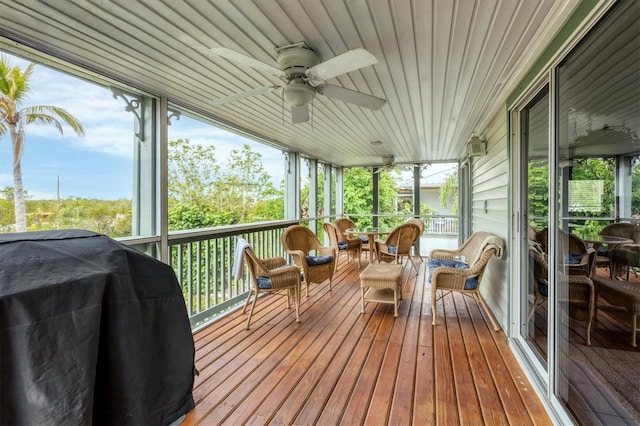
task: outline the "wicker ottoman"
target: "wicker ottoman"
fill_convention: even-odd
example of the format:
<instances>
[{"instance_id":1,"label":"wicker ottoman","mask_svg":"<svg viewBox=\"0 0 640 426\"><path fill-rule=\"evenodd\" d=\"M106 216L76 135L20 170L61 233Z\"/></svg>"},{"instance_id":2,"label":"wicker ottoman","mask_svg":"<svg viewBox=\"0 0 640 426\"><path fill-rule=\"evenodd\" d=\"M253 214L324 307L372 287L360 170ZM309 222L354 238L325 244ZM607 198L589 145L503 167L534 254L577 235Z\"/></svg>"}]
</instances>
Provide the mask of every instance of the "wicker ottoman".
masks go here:
<instances>
[{"instance_id":1,"label":"wicker ottoman","mask_svg":"<svg viewBox=\"0 0 640 426\"><path fill-rule=\"evenodd\" d=\"M606 311L614 316L618 319L629 324L631 329L631 346L637 347L636 338L637 332L640 328L638 317L640 313L640 284L597 276L593 278L596 288L597 297L601 297L613 306L604 308L600 305L598 308Z\"/></svg>"},{"instance_id":2,"label":"wicker ottoman","mask_svg":"<svg viewBox=\"0 0 640 426\"><path fill-rule=\"evenodd\" d=\"M394 317L398 317L398 303L402 296L402 273L403 265L397 264L391 264L371 263L360 273L361 299L362 306L361 313L365 312L365 302L389 303L394 304Z\"/></svg>"}]
</instances>

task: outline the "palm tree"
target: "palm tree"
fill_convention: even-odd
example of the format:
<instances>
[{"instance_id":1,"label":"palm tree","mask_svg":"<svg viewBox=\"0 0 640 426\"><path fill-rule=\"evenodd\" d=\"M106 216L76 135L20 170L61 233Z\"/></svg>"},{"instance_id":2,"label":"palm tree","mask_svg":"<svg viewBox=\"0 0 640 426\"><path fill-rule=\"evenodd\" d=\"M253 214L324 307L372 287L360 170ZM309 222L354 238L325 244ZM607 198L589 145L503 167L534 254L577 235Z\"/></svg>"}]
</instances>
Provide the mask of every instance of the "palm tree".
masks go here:
<instances>
[{"instance_id":1,"label":"palm tree","mask_svg":"<svg viewBox=\"0 0 640 426\"><path fill-rule=\"evenodd\" d=\"M0 139L8 131L10 135L12 144L13 161L14 197L16 232L27 232L24 193L21 168L21 159L23 151L25 138L24 129L28 124L45 125L53 125L63 134L61 121L67 123L79 136L84 134L83 128L77 118L62 108L46 105L21 107L21 103L26 99L29 91L29 82L34 66L33 62L24 70L9 62L7 55L0 55Z\"/></svg>"},{"instance_id":2,"label":"palm tree","mask_svg":"<svg viewBox=\"0 0 640 426\"><path fill-rule=\"evenodd\" d=\"M454 172L446 177L440 188L440 203L442 207L446 207L452 204L452 213L457 216L458 210L458 181L457 172Z\"/></svg>"}]
</instances>

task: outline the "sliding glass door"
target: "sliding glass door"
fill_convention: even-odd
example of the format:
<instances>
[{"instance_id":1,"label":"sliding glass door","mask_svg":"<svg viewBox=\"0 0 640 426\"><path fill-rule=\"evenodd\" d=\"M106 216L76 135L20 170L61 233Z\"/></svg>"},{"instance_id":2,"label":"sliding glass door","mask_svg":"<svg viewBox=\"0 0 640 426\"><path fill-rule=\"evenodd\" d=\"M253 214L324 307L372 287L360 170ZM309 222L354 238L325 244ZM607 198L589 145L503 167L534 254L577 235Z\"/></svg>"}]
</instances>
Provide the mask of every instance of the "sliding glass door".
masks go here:
<instances>
[{"instance_id":1,"label":"sliding glass door","mask_svg":"<svg viewBox=\"0 0 640 426\"><path fill-rule=\"evenodd\" d=\"M520 262L522 266L520 283L521 305L520 313L521 335L533 350L542 365L546 368L548 352L548 311L549 279L546 265L547 259L544 246L539 243L549 224L549 96L549 88L546 84L520 112L521 172L522 180L520 202L520 211L525 212L521 225L521 235L527 235L527 239L522 239L521 256Z\"/></svg>"},{"instance_id":2,"label":"sliding glass door","mask_svg":"<svg viewBox=\"0 0 640 426\"><path fill-rule=\"evenodd\" d=\"M535 381L559 402L578 424L640 424L639 348L636 336L640 324L640 238L640 127L640 1L621 0L615 3L574 47L557 59L512 109L512 146L515 190L513 203L517 244L513 271L516 305L513 310L518 326L514 334L537 377ZM628 229L629 235L614 234L612 229Z\"/></svg>"}]
</instances>

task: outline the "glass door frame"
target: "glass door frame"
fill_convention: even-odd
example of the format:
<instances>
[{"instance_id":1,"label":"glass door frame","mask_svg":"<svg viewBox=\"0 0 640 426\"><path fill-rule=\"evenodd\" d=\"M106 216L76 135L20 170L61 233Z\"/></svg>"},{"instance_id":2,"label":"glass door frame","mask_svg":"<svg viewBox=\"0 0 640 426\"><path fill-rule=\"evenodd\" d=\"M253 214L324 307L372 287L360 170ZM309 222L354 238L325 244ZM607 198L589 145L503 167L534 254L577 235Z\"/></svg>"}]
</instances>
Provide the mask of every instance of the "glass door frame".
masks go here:
<instances>
[{"instance_id":1,"label":"glass door frame","mask_svg":"<svg viewBox=\"0 0 640 426\"><path fill-rule=\"evenodd\" d=\"M550 291L547 304L548 315L547 328L548 348L546 365L542 362L539 354L535 351L522 333L528 326L528 310L522 300L528 300L528 291L520 284L525 280L529 281L528 268L522 268L522 262L529 257L527 236L528 214L527 198L528 193L527 170L527 146L523 146L522 133L522 113L539 94L548 87L549 105L549 143L548 147L549 181L555 183L555 168L551 166L556 162L555 147L555 96L552 72L550 71L541 76L518 100L509 111L510 146L509 150L511 174L511 200L510 205L512 222L511 227L511 245L510 280L511 284L510 335L511 342L530 372L529 379L541 394L546 395L548 400L553 400L553 392L556 383L555 318L555 299L552 291ZM550 184L548 213L549 227L549 266L555 263L555 227L550 225L557 223L555 214L557 191L555 185ZM550 290L555 288L555 276L551 273L548 278Z\"/></svg>"}]
</instances>

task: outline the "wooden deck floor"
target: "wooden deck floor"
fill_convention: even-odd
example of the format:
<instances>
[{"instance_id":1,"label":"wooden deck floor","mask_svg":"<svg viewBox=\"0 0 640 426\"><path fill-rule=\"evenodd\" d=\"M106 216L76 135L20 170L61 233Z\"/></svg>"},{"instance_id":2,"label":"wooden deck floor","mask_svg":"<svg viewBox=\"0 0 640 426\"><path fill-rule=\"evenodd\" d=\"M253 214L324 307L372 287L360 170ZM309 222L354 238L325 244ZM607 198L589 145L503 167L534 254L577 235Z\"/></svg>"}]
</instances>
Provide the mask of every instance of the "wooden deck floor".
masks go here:
<instances>
[{"instance_id":1,"label":"wooden deck floor","mask_svg":"<svg viewBox=\"0 0 640 426\"><path fill-rule=\"evenodd\" d=\"M249 331L244 329L246 314L234 312L195 334L197 376L194 391L196 406L187 416L184 425L245 424L316 424L425 425L429 424L498 425L552 424L550 419L514 358L502 331L494 332L486 315L474 300L459 295L446 297L439 302L437 327L431 325L430 293L425 262L420 262L418 277L405 271L405 284L398 318L394 318L392 305L368 303L365 314L360 313L359 269L353 264L341 265L333 279L333 290L329 293L327 284L312 285L310 297L303 297L300 313L301 322L296 324L294 310L286 310L285 297L268 296L258 301Z\"/></svg>"}]
</instances>

